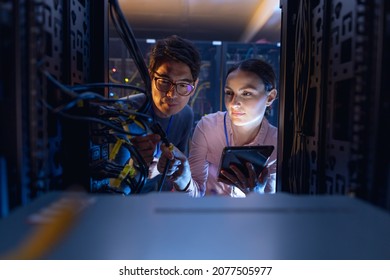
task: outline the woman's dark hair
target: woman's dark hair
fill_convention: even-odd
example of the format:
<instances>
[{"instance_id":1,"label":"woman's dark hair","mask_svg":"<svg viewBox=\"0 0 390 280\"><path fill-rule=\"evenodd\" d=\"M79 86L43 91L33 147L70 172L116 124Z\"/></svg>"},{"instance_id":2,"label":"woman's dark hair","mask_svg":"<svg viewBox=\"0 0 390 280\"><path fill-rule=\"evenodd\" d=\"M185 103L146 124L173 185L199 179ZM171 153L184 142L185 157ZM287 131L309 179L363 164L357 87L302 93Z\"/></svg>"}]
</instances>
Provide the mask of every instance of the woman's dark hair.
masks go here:
<instances>
[{"instance_id":1,"label":"woman's dark hair","mask_svg":"<svg viewBox=\"0 0 390 280\"><path fill-rule=\"evenodd\" d=\"M182 38L176 35L173 35L166 38L157 41L151 51L149 65L149 71L155 71L160 65L168 60L172 60L184 63L189 66L194 81L198 78L200 70L201 62L201 57L199 51L191 41Z\"/></svg>"},{"instance_id":2,"label":"woman's dark hair","mask_svg":"<svg viewBox=\"0 0 390 280\"><path fill-rule=\"evenodd\" d=\"M232 72L238 69L244 71L251 72L255 74L260 77L263 82L265 86L265 90L268 92L276 88L276 76L274 71L271 65L268 63L260 59L247 59L236 64L229 69L227 73L226 77Z\"/></svg>"}]
</instances>

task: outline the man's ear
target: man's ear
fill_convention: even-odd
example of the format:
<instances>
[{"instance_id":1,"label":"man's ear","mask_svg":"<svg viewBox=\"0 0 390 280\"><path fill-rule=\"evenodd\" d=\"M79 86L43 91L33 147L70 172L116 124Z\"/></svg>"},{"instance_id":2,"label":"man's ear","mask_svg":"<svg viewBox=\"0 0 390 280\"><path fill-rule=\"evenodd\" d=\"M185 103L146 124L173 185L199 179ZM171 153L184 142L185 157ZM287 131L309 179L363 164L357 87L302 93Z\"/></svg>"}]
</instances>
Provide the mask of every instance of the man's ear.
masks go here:
<instances>
[{"instance_id":1,"label":"man's ear","mask_svg":"<svg viewBox=\"0 0 390 280\"><path fill-rule=\"evenodd\" d=\"M192 97L194 94L196 90L199 80L198 78L194 83L194 88L191 93L190 96Z\"/></svg>"},{"instance_id":2,"label":"man's ear","mask_svg":"<svg viewBox=\"0 0 390 280\"><path fill-rule=\"evenodd\" d=\"M195 89L194 87L195 90L197 86L199 81L199 77L198 80L197 78L194 84Z\"/></svg>"},{"instance_id":3,"label":"man's ear","mask_svg":"<svg viewBox=\"0 0 390 280\"><path fill-rule=\"evenodd\" d=\"M266 106L268 106L272 105L272 104L276 98L277 96L277 90L275 89L273 89L268 93L267 98Z\"/></svg>"}]
</instances>

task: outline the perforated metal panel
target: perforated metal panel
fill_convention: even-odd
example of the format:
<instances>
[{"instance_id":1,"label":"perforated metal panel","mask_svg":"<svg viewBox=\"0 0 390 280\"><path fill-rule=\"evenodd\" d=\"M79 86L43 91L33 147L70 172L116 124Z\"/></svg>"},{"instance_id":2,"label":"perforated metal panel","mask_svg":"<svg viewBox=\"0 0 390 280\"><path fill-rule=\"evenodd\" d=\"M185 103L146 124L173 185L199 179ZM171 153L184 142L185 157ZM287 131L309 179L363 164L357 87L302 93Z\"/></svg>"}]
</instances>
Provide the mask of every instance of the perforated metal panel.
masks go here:
<instances>
[{"instance_id":1,"label":"perforated metal panel","mask_svg":"<svg viewBox=\"0 0 390 280\"><path fill-rule=\"evenodd\" d=\"M106 13L107 1L93 1L94 9L91 8L91 1L83 0L49 0L15 1L0 3L0 11L2 15L1 28L2 51L8 62L0 64L3 79L0 80L2 117L1 122L1 129L9 132L4 134L0 156L3 160L2 168L6 168L7 182L2 182L2 188L8 188L9 208L24 204L41 193L56 189L62 189L75 182L89 184L88 169L89 138L88 123L67 121L52 113L52 109L69 102L69 97L58 85L56 86L46 78L44 72L49 73L56 82L65 86L86 83L103 77L106 70L102 63L104 56L102 49L104 49L103 35L94 37L94 44L101 46L93 55L99 58L93 61L91 53L92 43L91 31L92 13L94 22L107 23L104 18L97 19ZM94 69L94 75L90 75L92 65ZM104 35L103 29L97 31Z\"/></svg>"},{"instance_id":2,"label":"perforated metal panel","mask_svg":"<svg viewBox=\"0 0 390 280\"><path fill-rule=\"evenodd\" d=\"M390 194L389 179L383 172L388 172L389 160L379 151L384 149L388 154L389 150L386 146L378 147L378 134L387 122L380 104L388 104L389 100L384 90L381 80L386 77L382 63L386 53L384 46L389 39L387 18L389 14L389 5L383 1L282 1L282 8L285 12L284 21L291 24L284 26L282 44L283 54L282 65L282 81L284 88L284 95L281 109L284 113L280 133L283 145L279 158L281 179L278 184L279 189L295 193L328 194L353 194L388 208ZM292 131L288 126L293 125Z\"/></svg>"}]
</instances>

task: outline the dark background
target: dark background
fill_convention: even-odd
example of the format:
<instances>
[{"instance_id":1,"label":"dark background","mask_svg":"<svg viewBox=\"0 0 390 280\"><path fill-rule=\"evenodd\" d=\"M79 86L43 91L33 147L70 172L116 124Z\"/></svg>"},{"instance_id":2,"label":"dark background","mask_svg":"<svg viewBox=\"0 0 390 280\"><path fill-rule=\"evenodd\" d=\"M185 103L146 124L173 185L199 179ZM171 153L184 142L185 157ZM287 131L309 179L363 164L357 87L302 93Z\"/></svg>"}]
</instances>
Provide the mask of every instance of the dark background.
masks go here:
<instances>
[{"instance_id":1,"label":"dark background","mask_svg":"<svg viewBox=\"0 0 390 280\"><path fill-rule=\"evenodd\" d=\"M281 12L281 27L276 39L260 42L254 38L249 41L234 41L220 36L221 44L213 46L212 39L170 29L168 33L182 35L194 41L201 50L203 61L202 81L205 85L191 104L198 120L202 115L223 109L221 98L221 79L229 64L247 57L259 57L269 60L279 75L279 94L277 106L273 108L272 122L279 127L277 191L296 194L327 195L339 194L354 196L390 211L389 154L389 96L387 82L389 78L389 1L280 1ZM94 160L105 160L108 146L95 142L91 136L91 123L63 118L51 113L48 104L55 107L67 103L71 98L47 80L42 73L47 70L62 85L81 85L85 83L108 82L113 78L111 71L114 66L120 69L115 78L120 82L135 73L129 52L112 30L108 15L110 3L106 1L71 0L21 1L0 1L0 190L0 216L7 216L13 209L27 204L40 195L55 190L66 190L78 186L88 192L103 181L91 176L89 167ZM134 33L140 48L146 56L149 46L138 26ZM126 94L123 92L111 92L107 89L96 89L102 96ZM85 114L86 106L75 108L76 115ZM157 34L163 36L168 31L163 29ZM157 38L154 32L151 37Z\"/></svg>"}]
</instances>

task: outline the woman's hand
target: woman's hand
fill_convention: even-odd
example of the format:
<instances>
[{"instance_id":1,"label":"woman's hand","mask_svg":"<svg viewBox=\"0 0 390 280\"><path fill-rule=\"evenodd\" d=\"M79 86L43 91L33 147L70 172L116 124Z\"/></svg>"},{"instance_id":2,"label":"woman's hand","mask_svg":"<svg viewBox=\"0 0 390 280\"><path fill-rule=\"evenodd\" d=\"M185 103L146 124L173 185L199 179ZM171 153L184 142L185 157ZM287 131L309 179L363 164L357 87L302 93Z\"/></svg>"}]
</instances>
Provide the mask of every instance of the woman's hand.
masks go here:
<instances>
[{"instance_id":1,"label":"woman's hand","mask_svg":"<svg viewBox=\"0 0 390 280\"><path fill-rule=\"evenodd\" d=\"M163 144L161 144L161 149L162 153L157 166L159 172L162 173L169 159L169 166L167 172L168 179L173 182L175 187L177 191L182 191L186 189L191 180L191 173L189 163L187 158L177 147L173 146L173 148L167 147Z\"/></svg>"},{"instance_id":2,"label":"woman's hand","mask_svg":"<svg viewBox=\"0 0 390 280\"><path fill-rule=\"evenodd\" d=\"M269 175L269 171L267 167L264 168L258 176L256 176L256 172L253 165L247 161L246 165L248 172L249 176L247 178L236 165L231 165L230 168L234 173L234 175L224 170L221 171L222 175L227 179L220 179L220 181L226 184L233 185L237 187L246 194L252 191L259 192L263 193Z\"/></svg>"}]
</instances>

